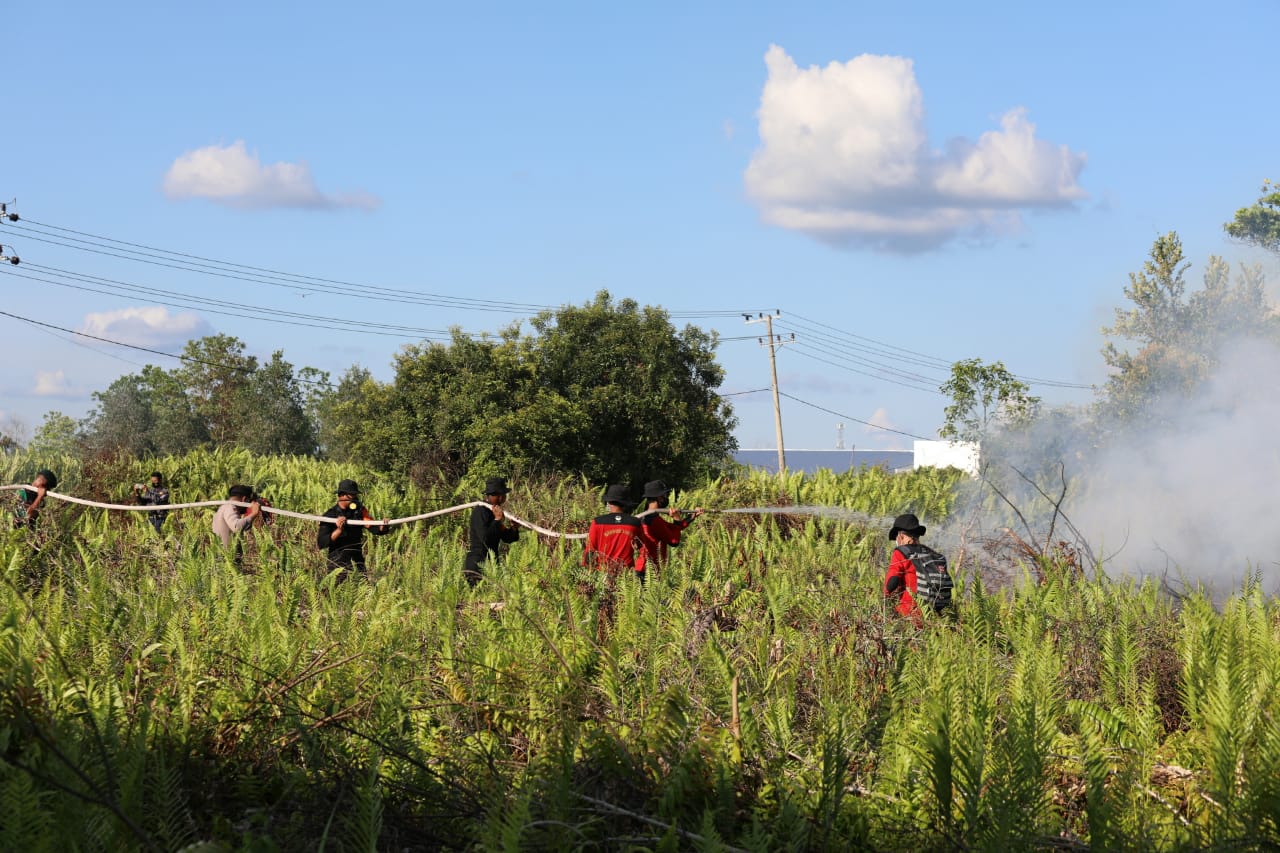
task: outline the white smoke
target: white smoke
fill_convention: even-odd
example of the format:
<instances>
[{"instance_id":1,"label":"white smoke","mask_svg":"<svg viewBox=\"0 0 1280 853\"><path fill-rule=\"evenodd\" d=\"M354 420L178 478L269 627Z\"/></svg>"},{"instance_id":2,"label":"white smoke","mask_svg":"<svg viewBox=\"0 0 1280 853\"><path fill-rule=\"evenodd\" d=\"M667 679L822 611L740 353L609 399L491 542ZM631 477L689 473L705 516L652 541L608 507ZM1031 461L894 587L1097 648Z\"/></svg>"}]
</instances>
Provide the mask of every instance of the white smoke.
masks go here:
<instances>
[{"instance_id":1,"label":"white smoke","mask_svg":"<svg viewBox=\"0 0 1280 853\"><path fill-rule=\"evenodd\" d=\"M1280 397L1267 387L1280 372L1280 347L1267 341L1245 340L1228 345L1213 376L1191 398L1166 399L1161 426L1120 437L1095 461L1081 494L1068 498L1068 515L1099 554L1112 554L1110 569L1143 574L1155 573L1207 584L1219 591L1238 585L1251 572L1261 573L1264 588L1272 589L1280 578L1280 524L1280 451L1277 447Z\"/></svg>"},{"instance_id":2,"label":"white smoke","mask_svg":"<svg viewBox=\"0 0 1280 853\"><path fill-rule=\"evenodd\" d=\"M1050 412L1022 436L985 448L988 482L978 484L937 540L952 549L963 546L977 564L990 565L1022 555L1008 531L1037 550L1052 554L1055 542L1064 541L1080 548L1082 568L1089 571L1095 558L1107 574L1160 578L1174 588L1203 585L1219 596L1239 587L1248 575L1260 575L1264 591L1280 591L1280 452L1276 439L1280 422L1280 396L1267 388L1273 376L1280 375L1280 347L1270 341L1243 339L1224 347L1213 375L1191 396L1169 391L1150 427L1109 434L1098 449L1085 424L1088 412Z\"/></svg>"}]
</instances>

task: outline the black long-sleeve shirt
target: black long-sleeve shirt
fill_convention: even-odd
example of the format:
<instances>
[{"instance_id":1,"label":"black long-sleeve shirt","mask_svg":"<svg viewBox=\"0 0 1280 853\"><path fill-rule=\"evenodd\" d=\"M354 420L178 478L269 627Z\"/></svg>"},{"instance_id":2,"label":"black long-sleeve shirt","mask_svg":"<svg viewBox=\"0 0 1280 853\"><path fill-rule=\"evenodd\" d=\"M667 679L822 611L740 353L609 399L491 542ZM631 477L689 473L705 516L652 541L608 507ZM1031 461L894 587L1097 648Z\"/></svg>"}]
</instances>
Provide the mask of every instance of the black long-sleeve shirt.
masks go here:
<instances>
[{"instance_id":1,"label":"black long-sleeve shirt","mask_svg":"<svg viewBox=\"0 0 1280 853\"><path fill-rule=\"evenodd\" d=\"M472 512L469 526L470 544L465 563L465 571L474 572L492 556L496 563L499 558L499 547L502 542L511 543L517 541L519 534L519 529L513 525L509 526L496 519L491 509L487 506L475 506Z\"/></svg>"},{"instance_id":2,"label":"black long-sleeve shirt","mask_svg":"<svg viewBox=\"0 0 1280 853\"><path fill-rule=\"evenodd\" d=\"M363 535L366 528L362 525L345 524L339 534L336 524L321 521L317 536L317 547L328 550L330 564L363 564ZM328 518L345 517L348 521L361 519L370 520L370 516L362 506L349 505L345 510L336 504L323 514ZM367 528L373 535L384 535L390 532L391 527L371 526Z\"/></svg>"}]
</instances>

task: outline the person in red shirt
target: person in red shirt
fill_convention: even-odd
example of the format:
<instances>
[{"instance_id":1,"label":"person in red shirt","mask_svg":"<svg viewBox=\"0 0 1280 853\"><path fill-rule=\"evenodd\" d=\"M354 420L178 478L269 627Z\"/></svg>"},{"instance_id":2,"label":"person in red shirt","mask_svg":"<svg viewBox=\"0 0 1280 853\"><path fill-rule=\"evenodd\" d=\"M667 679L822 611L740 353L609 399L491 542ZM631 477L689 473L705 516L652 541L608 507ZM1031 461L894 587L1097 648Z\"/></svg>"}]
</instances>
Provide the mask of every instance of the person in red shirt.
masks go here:
<instances>
[{"instance_id":1,"label":"person in red shirt","mask_svg":"<svg viewBox=\"0 0 1280 853\"><path fill-rule=\"evenodd\" d=\"M613 575L624 569L632 569L638 578L643 582L646 562L643 544L644 534L641 520L625 511L624 507L632 503L626 485L609 485L604 496L607 512L591 520L582 561L582 566L590 566Z\"/></svg>"},{"instance_id":2,"label":"person in red shirt","mask_svg":"<svg viewBox=\"0 0 1280 853\"><path fill-rule=\"evenodd\" d=\"M680 510L669 507L669 495L671 490L661 479L645 483L642 499L648 503L642 520L645 536L643 540L647 564L657 568L665 564L669 556L669 549L680 544L682 532L689 526L694 518L702 514L702 508L695 508L690 516L685 516Z\"/></svg>"},{"instance_id":3,"label":"person in red shirt","mask_svg":"<svg viewBox=\"0 0 1280 853\"><path fill-rule=\"evenodd\" d=\"M920 610L913 596L917 591L917 579L915 566L897 546L892 554L884 586L884 594L887 599L897 598L896 612L900 615L910 617L919 621L921 617ZM908 513L897 516L894 521L888 536L889 540L899 546L919 544L920 537L924 535L927 529L914 514Z\"/></svg>"}]
</instances>

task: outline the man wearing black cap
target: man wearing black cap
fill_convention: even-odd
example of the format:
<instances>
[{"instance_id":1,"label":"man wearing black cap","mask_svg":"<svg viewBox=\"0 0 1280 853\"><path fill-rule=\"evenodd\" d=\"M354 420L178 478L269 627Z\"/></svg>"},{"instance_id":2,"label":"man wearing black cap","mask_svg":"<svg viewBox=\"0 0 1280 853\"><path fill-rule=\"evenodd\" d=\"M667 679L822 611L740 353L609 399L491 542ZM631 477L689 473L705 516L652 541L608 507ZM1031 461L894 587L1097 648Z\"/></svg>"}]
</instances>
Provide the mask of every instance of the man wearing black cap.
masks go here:
<instances>
[{"instance_id":1,"label":"man wearing black cap","mask_svg":"<svg viewBox=\"0 0 1280 853\"><path fill-rule=\"evenodd\" d=\"M646 553L646 563L657 568L666 563L670 548L680 545L682 531L688 527L694 518L702 514L701 507L693 509L691 516L686 517L680 510L669 507L669 495L671 490L661 479L645 483L642 499L647 503L647 512L643 517L644 538L643 542Z\"/></svg>"},{"instance_id":2,"label":"man wearing black cap","mask_svg":"<svg viewBox=\"0 0 1280 853\"><path fill-rule=\"evenodd\" d=\"M41 469L37 473L29 487L18 490L17 494L19 503L13 522L15 529L24 526L34 529L39 512L45 501L47 491L56 488L58 480L55 474L47 469Z\"/></svg>"},{"instance_id":3,"label":"man wearing black cap","mask_svg":"<svg viewBox=\"0 0 1280 853\"><path fill-rule=\"evenodd\" d=\"M895 609L898 614L920 621L922 604L939 613L950 605L952 583L944 556L919 542L927 529L914 514L906 513L896 517L889 533L889 540L895 544L884 586L885 598L899 598Z\"/></svg>"},{"instance_id":4,"label":"man wearing black cap","mask_svg":"<svg viewBox=\"0 0 1280 853\"><path fill-rule=\"evenodd\" d=\"M347 524L353 520L371 521L372 517L359 502L359 486L354 480L344 479L337 484L337 503L323 514L327 518L333 518L334 522L320 522L317 536L317 547L328 550L328 566L330 570L337 569L352 570L364 573L366 569L363 547L363 536L365 525ZM367 525L373 535L384 535L390 531L389 519L383 519L380 526Z\"/></svg>"},{"instance_id":5,"label":"man wearing black cap","mask_svg":"<svg viewBox=\"0 0 1280 853\"><path fill-rule=\"evenodd\" d=\"M491 557L495 566L500 560L500 543L512 543L518 540L519 528L506 517L502 506L505 502L510 491L504 478L492 477L487 479L483 499L486 505L473 507L469 525L470 543L464 564L464 576L471 587L479 582L484 565Z\"/></svg>"},{"instance_id":6,"label":"man wearing black cap","mask_svg":"<svg viewBox=\"0 0 1280 853\"><path fill-rule=\"evenodd\" d=\"M604 495L607 512L592 519L581 564L585 566L592 566L613 575L623 569L631 569L642 582L645 576L646 558L643 545L644 535L642 521L635 516L626 513L624 507L632 504L626 485L610 485Z\"/></svg>"}]
</instances>

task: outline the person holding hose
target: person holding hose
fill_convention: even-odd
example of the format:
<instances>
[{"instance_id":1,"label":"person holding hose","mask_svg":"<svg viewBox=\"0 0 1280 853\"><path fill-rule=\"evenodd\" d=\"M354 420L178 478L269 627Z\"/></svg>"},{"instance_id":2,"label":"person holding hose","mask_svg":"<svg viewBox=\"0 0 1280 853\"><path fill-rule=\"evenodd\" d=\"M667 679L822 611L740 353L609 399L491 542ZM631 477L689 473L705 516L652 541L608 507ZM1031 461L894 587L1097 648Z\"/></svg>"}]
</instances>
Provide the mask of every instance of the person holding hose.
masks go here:
<instances>
[{"instance_id":1,"label":"person holding hose","mask_svg":"<svg viewBox=\"0 0 1280 853\"><path fill-rule=\"evenodd\" d=\"M335 519L331 522L320 522L317 537L317 547L328 550L328 566L330 570L339 569L366 573L366 567L363 546L363 536L365 525L353 525L346 522L353 520L372 520L372 515L359 503L359 486L354 480L344 479L338 483L336 504L324 513L324 517ZM367 526L373 535L384 535L390 532L389 519L384 518L379 526Z\"/></svg>"},{"instance_id":2,"label":"person holding hose","mask_svg":"<svg viewBox=\"0 0 1280 853\"><path fill-rule=\"evenodd\" d=\"M500 562L500 543L514 543L519 538L519 529L505 514L503 506L510 491L504 478L492 477L487 479L483 499L486 505L473 507L469 525L469 548L464 563L464 576L470 586L474 587L480 580L484 566L491 560L494 566Z\"/></svg>"}]
</instances>

